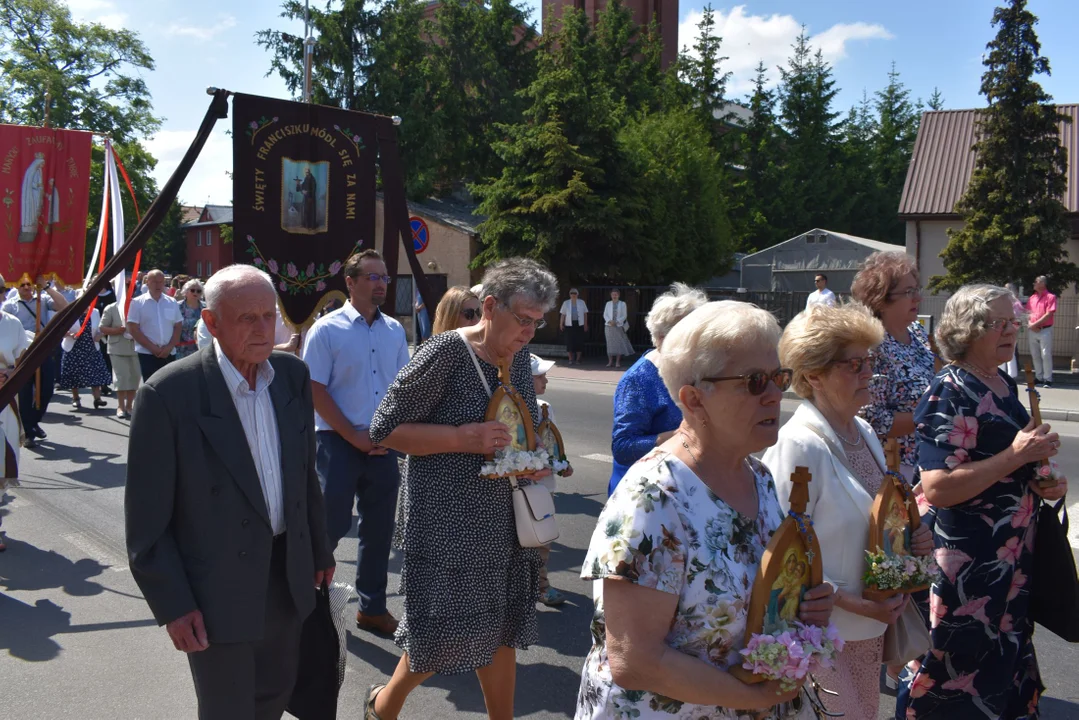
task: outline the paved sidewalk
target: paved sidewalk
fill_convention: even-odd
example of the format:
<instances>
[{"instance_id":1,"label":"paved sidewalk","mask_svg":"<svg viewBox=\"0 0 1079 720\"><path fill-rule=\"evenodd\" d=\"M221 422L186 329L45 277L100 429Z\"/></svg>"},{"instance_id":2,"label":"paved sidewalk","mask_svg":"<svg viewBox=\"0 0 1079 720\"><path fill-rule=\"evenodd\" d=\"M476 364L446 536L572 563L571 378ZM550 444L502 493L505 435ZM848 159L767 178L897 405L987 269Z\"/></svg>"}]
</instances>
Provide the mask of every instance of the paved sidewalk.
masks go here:
<instances>
[{"instance_id":1,"label":"paved sidewalk","mask_svg":"<svg viewBox=\"0 0 1079 720\"><path fill-rule=\"evenodd\" d=\"M1043 419L1047 421L1060 421L1079 422L1079 385L1062 385L1051 388L1038 388ZM607 369L603 360L590 362L586 359L583 365L567 366L565 359L559 359L556 365L548 374L550 378L613 384L617 383L626 369L634 363L624 363L622 370ZM1029 408L1029 403L1025 385L1021 384L1019 388L1021 401ZM784 398L797 400L799 396L788 390Z\"/></svg>"}]
</instances>

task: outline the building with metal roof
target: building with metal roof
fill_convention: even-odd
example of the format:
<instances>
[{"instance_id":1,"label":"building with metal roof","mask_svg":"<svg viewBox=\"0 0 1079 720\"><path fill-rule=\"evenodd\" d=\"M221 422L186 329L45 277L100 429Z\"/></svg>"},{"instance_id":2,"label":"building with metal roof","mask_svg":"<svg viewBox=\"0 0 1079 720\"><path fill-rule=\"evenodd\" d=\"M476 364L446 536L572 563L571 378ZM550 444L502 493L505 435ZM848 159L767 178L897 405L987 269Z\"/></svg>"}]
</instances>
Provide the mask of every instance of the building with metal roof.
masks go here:
<instances>
[{"instance_id":1,"label":"building with metal roof","mask_svg":"<svg viewBox=\"0 0 1079 720\"><path fill-rule=\"evenodd\" d=\"M828 278L828 287L836 293L849 293L851 283L862 262L873 252L903 250L901 246L824 229L815 228L807 232L768 248L746 256L741 261L741 287L749 291L782 291L805 292L814 291L814 277L823 272Z\"/></svg>"},{"instance_id":2,"label":"building with metal roof","mask_svg":"<svg viewBox=\"0 0 1079 720\"><path fill-rule=\"evenodd\" d=\"M944 273L944 267L939 255L948 243L947 230L962 228L963 222L954 207L967 188L975 166L976 118L979 110L946 110L923 113L899 207L899 217L906 222L906 250L916 259L923 279ZM1073 122L1060 124L1060 139L1068 154L1067 190L1063 201L1072 219L1072 236L1068 249L1073 260L1079 259L1079 104L1057 105L1058 110L1071 118Z\"/></svg>"}]
</instances>

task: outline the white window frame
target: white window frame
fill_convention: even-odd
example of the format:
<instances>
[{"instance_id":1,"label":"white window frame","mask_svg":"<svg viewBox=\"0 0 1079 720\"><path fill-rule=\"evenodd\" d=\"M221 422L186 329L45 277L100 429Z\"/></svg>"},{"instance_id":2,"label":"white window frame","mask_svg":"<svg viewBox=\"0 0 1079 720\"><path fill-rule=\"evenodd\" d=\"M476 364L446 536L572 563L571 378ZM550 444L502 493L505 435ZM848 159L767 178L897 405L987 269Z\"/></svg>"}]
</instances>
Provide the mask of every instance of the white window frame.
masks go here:
<instances>
[{"instance_id":1,"label":"white window frame","mask_svg":"<svg viewBox=\"0 0 1079 720\"><path fill-rule=\"evenodd\" d=\"M197 230L197 236L196 247L201 247L202 245L202 230L200 229L201 230Z\"/></svg>"},{"instance_id":2,"label":"white window frame","mask_svg":"<svg viewBox=\"0 0 1079 720\"><path fill-rule=\"evenodd\" d=\"M206 270L206 276L208 277L212 275L213 273L212 265L212 261L207 261Z\"/></svg>"},{"instance_id":3,"label":"white window frame","mask_svg":"<svg viewBox=\"0 0 1079 720\"><path fill-rule=\"evenodd\" d=\"M212 244L212 228L208 228L206 232L205 245L210 247Z\"/></svg>"},{"instance_id":4,"label":"white window frame","mask_svg":"<svg viewBox=\"0 0 1079 720\"><path fill-rule=\"evenodd\" d=\"M197 260L196 271L196 275L201 278L202 276L202 262L200 259L198 262Z\"/></svg>"}]
</instances>

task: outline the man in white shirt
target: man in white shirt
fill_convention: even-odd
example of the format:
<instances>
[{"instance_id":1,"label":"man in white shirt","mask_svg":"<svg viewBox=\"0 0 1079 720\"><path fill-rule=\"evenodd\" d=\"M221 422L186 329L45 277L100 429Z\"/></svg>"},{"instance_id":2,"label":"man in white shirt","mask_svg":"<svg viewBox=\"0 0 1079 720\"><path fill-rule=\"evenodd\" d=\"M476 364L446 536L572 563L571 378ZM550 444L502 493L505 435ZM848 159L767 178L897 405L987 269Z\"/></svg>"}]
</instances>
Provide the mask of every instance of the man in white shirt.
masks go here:
<instances>
[{"instance_id":1,"label":"man in white shirt","mask_svg":"<svg viewBox=\"0 0 1079 720\"><path fill-rule=\"evenodd\" d=\"M398 623L385 607L389 559L399 481L397 455L371 443L369 428L375 411L400 369L410 361L404 326L379 310L386 298L390 277L380 254L370 249L350 257L343 268L350 299L342 308L319 319L308 332L304 345L303 359L309 365L316 416L317 470L325 497L328 535L333 548L350 530L354 505L359 516L356 589L359 596L358 628L393 635Z\"/></svg>"},{"instance_id":2,"label":"man in white shirt","mask_svg":"<svg viewBox=\"0 0 1079 720\"><path fill-rule=\"evenodd\" d=\"M163 271L155 269L146 274L147 292L132 299L129 307L126 324L129 333L134 340L143 381L147 381L152 375L170 362L180 338L182 326L182 314L176 302L164 294L165 278Z\"/></svg>"},{"instance_id":3,"label":"man in white shirt","mask_svg":"<svg viewBox=\"0 0 1079 720\"><path fill-rule=\"evenodd\" d=\"M814 305L823 305L831 307L835 307L837 303L835 294L827 288L827 276L823 274L816 274L815 281L816 290L809 295L806 304L807 309Z\"/></svg>"}]
</instances>

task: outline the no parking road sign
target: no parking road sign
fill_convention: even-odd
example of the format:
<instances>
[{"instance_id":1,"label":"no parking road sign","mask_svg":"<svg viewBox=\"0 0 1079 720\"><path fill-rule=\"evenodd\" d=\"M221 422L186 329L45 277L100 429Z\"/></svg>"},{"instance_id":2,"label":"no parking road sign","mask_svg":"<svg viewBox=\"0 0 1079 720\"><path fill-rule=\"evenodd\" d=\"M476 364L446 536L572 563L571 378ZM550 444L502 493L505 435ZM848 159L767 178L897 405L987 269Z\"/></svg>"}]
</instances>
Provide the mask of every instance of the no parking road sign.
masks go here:
<instances>
[{"instance_id":1,"label":"no parking road sign","mask_svg":"<svg viewBox=\"0 0 1079 720\"><path fill-rule=\"evenodd\" d=\"M410 227L414 250L416 254L422 253L427 249L430 238L429 229L425 221L421 218L414 216L410 218Z\"/></svg>"}]
</instances>

